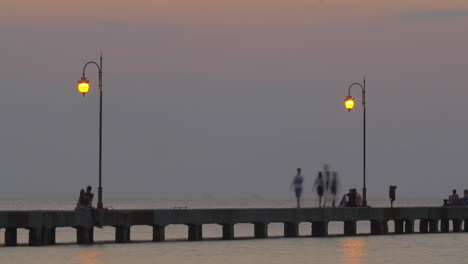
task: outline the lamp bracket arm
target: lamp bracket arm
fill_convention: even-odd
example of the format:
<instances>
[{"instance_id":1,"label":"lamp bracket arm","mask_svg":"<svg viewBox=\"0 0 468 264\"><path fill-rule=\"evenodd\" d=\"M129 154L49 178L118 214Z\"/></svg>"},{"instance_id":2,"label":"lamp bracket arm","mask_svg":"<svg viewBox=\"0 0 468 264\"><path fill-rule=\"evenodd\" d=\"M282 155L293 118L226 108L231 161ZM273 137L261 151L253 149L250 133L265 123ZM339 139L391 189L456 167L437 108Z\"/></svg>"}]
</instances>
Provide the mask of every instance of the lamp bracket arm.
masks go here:
<instances>
[{"instance_id":1,"label":"lamp bracket arm","mask_svg":"<svg viewBox=\"0 0 468 264\"><path fill-rule=\"evenodd\" d=\"M90 61L86 63L83 68L83 77L85 76L85 72L86 68L89 64L93 64L96 65L96 66L98 69L100 75L102 73L102 69L100 65L96 62L94 61Z\"/></svg>"}]
</instances>

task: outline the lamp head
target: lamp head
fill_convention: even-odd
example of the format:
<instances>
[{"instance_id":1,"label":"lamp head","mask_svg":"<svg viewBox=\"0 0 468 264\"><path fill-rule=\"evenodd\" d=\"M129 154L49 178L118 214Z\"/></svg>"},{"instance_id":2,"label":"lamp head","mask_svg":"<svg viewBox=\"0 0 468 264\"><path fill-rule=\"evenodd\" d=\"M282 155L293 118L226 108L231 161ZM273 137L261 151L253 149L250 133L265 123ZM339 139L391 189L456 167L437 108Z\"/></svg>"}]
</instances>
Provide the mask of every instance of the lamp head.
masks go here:
<instances>
[{"instance_id":1,"label":"lamp head","mask_svg":"<svg viewBox=\"0 0 468 264\"><path fill-rule=\"evenodd\" d=\"M354 108L354 106L355 102L353 97L351 96L347 96L344 101L345 108L350 112L350 110Z\"/></svg>"},{"instance_id":2,"label":"lamp head","mask_svg":"<svg viewBox=\"0 0 468 264\"><path fill-rule=\"evenodd\" d=\"M84 96L89 90L89 82L84 75L78 82L78 86L77 87L79 92Z\"/></svg>"}]
</instances>

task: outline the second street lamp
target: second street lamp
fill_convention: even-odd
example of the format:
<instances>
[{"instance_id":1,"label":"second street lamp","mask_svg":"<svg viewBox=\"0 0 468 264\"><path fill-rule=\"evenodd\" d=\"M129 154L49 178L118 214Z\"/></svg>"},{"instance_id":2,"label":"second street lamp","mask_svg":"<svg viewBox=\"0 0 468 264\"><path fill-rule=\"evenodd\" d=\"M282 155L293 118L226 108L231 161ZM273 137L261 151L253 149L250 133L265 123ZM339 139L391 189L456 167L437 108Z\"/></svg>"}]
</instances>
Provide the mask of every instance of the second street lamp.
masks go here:
<instances>
[{"instance_id":1,"label":"second street lamp","mask_svg":"<svg viewBox=\"0 0 468 264\"><path fill-rule=\"evenodd\" d=\"M363 195L363 199L362 206L366 207L367 205L366 174L366 107L365 94L366 82L364 78L362 86L360 83L354 83L349 86L348 91L348 95L345 99L344 104L346 109L350 112L350 110L354 108L355 102L354 98L351 95L351 88L354 86L358 86L361 88L362 92L362 97L363 119L363 191L362 189Z\"/></svg>"},{"instance_id":2,"label":"second street lamp","mask_svg":"<svg viewBox=\"0 0 468 264\"><path fill-rule=\"evenodd\" d=\"M86 79L85 74L86 67L90 64L93 64L97 66L99 74L99 82L98 86L99 90L99 144L99 177L98 196L97 209L103 209L102 194L102 94L103 96L102 87L102 56L101 54L99 64L94 61L90 61L85 64L83 68L83 73L81 78L78 82L77 88L80 93L84 96L89 90L89 81Z\"/></svg>"}]
</instances>

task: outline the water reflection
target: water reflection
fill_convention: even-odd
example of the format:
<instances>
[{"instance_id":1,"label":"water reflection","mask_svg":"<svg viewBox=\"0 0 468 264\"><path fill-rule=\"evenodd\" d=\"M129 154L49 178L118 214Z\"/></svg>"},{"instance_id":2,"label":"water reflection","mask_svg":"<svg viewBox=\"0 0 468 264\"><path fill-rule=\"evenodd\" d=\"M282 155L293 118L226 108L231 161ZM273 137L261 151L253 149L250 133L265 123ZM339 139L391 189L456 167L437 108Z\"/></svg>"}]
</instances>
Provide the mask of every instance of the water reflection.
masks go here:
<instances>
[{"instance_id":1,"label":"water reflection","mask_svg":"<svg viewBox=\"0 0 468 264\"><path fill-rule=\"evenodd\" d=\"M343 254L342 259L342 263L345 264L362 264L366 263L366 259L368 252L367 253L368 249L367 246L368 242L367 239L359 238L347 238L342 240L342 252Z\"/></svg>"},{"instance_id":2,"label":"water reflection","mask_svg":"<svg viewBox=\"0 0 468 264\"><path fill-rule=\"evenodd\" d=\"M102 264L105 263L101 261L100 256L101 256L103 252L99 250L95 249L91 249L87 250L84 250L80 252L78 256L79 262L81 264Z\"/></svg>"}]
</instances>

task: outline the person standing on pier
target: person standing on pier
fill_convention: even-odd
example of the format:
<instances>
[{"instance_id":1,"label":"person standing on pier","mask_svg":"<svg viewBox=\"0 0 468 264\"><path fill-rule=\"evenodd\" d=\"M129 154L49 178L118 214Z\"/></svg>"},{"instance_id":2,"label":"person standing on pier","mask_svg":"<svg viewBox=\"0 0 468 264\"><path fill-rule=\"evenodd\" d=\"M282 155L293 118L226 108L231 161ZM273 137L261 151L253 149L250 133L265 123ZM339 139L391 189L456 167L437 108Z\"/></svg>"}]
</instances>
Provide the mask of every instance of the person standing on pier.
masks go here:
<instances>
[{"instance_id":1,"label":"person standing on pier","mask_svg":"<svg viewBox=\"0 0 468 264\"><path fill-rule=\"evenodd\" d=\"M322 172L319 172L318 175L317 179L315 180L313 188L316 188L317 193L319 197L319 208L322 207L322 198L324 194L324 183L323 176Z\"/></svg>"},{"instance_id":2,"label":"person standing on pier","mask_svg":"<svg viewBox=\"0 0 468 264\"><path fill-rule=\"evenodd\" d=\"M301 172L301 168L297 168L297 173L293 180L292 184L290 185L294 187L297 203L297 208L300 208L300 202L303 186L304 177L303 176Z\"/></svg>"},{"instance_id":3,"label":"person standing on pier","mask_svg":"<svg viewBox=\"0 0 468 264\"><path fill-rule=\"evenodd\" d=\"M92 188L91 186L87 186L86 192L85 195L87 199L86 198L87 204L87 206L85 207L92 208L92 205L94 194L91 192Z\"/></svg>"},{"instance_id":4,"label":"person standing on pier","mask_svg":"<svg viewBox=\"0 0 468 264\"><path fill-rule=\"evenodd\" d=\"M332 207L335 207L336 197L338 189L338 174L336 171L332 173L332 177L330 185L330 193L332 197L331 196L332 202Z\"/></svg>"},{"instance_id":5,"label":"person standing on pier","mask_svg":"<svg viewBox=\"0 0 468 264\"><path fill-rule=\"evenodd\" d=\"M327 201L330 197L331 190L330 189L330 175L331 173L329 169L329 165L328 164L324 164L323 167L323 177L325 177L324 182L324 198L323 207L326 207Z\"/></svg>"}]
</instances>

